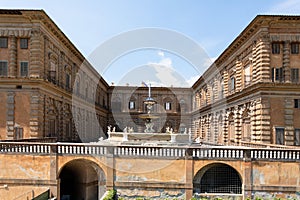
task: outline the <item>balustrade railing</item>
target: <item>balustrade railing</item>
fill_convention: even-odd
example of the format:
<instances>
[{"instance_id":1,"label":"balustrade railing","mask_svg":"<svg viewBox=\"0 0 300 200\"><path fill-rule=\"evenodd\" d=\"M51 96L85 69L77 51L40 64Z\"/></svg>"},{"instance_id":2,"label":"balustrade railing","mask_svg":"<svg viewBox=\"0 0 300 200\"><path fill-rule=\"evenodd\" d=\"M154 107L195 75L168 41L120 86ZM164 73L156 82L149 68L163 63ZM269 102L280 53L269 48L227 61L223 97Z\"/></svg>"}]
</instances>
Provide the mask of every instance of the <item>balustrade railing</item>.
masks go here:
<instances>
[{"instance_id":1,"label":"balustrade railing","mask_svg":"<svg viewBox=\"0 0 300 200\"><path fill-rule=\"evenodd\" d=\"M160 159L168 158L172 159L183 158L204 159L227 160L269 160L292 161L300 161L300 149L261 148L256 148L232 146L209 147L193 146L129 146L131 145L117 146L104 145L89 143L48 143L26 142L0 142L0 154L26 154L28 155L33 154L46 155L50 154L65 155L82 155L101 156L112 155L118 157L143 157L162 158Z\"/></svg>"}]
</instances>

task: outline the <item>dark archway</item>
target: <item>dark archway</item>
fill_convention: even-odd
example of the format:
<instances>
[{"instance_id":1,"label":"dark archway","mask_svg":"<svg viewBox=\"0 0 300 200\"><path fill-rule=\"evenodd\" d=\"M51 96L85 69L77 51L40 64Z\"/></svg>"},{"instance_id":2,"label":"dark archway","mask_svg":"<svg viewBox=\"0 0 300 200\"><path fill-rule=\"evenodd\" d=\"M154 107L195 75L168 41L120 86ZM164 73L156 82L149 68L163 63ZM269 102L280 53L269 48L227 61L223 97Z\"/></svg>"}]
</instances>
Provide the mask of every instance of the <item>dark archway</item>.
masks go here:
<instances>
[{"instance_id":1,"label":"dark archway","mask_svg":"<svg viewBox=\"0 0 300 200\"><path fill-rule=\"evenodd\" d=\"M205 193L209 193L238 194L242 194L242 181L239 174L235 169L228 165L220 163L215 163L217 164L211 164L203 168L199 171L195 177L193 182L194 188L194 193L199 193L197 194Z\"/></svg>"},{"instance_id":2,"label":"dark archway","mask_svg":"<svg viewBox=\"0 0 300 200\"><path fill-rule=\"evenodd\" d=\"M94 163L90 161L82 159L77 159L79 160L74 160L66 164L62 169L59 175L60 182L60 186L59 188L60 192L60 196L62 200L90 200L99 199L100 195L101 197L105 191L105 176L103 171Z\"/></svg>"}]
</instances>

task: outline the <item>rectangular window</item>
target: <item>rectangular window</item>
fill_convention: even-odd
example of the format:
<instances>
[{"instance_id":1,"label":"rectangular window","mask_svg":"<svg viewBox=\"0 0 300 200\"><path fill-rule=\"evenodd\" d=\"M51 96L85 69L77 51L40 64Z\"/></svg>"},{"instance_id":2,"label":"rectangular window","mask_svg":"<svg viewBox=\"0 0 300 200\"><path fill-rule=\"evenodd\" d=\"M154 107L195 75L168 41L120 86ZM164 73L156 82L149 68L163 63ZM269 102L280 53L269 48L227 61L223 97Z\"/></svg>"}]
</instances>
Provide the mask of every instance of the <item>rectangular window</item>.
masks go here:
<instances>
[{"instance_id":1,"label":"rectangular window","mask_svg":"<svg viewBox=\"0 0 300 200\"><path fill-rule=\"evenodd\" d=\"M280 68L272 68L272 81L275 82L283 82L284 80L283 68L282 67Z\"/></svg>"},{"instance_id":2,"label":"rectangular window","mask_svg":"<svg viewBox=\"0 0 300 200\"><path fill-rule=\"evenodd\" d=\"M280 43L272 43L272 54L280 54Z\"/></svg>"},{"instance_id":3,"label":"rectangular window","mask_svg":"<svg viewBox=\"0 0 300 200\"><path fill-rule=\"evenodd\" d=\"M171 110L171 103L170 102L166 102L165 105L165 110Z\"/></svg>"},{"instance_id":4,"label":"rectangular window","mask_svg":"<svg viewBox=\"0 0 300 200\"><path fill-rule=\"evenodd\" d=\"M20 62L20 76L23 77L27 77L28 75L28 62Z\"/></svg>"},{"instance_id":5,"label":"rectangular window","mask_svg":"<svg viewBox=\"0 0 300 200\"><path fill-rule=\"evenodd\" d=\"M49 121L49 135L48 136L52 137L56 135L56 120L52 119L50 120Z\"/></svg>"},{"instance_id":6,"label":"rectangular window","mask_svg":"<svg viewBox=\"0 0 300 200\"><path fill-rule=\"evenodd\" d=\"M300 99L294 99L294 108L300 108Z\"/></svg>"},{"instance_id":7,"label":"rectangular window","mask_svg":"<svg viewBox=\"0 0 300 200\"><path fill-rule=\"evenodd\" d=\"M299 81L299 69L297 68L292 68L291 71L291 79L292 83L298 83Z\"/></svg>"},{"instance_id":8,"label":"rectangular window","mask_svg":"<svg viewBox=\"0 0 300 200\"><path fill-rule=\"evenodd\" d=\"M299 146L300 146L300 129L297 129L297 127L294 131L294 145Z\"/></svg>"},{"instance_id":9,"label":"rectangular window","mask_svg":"<svg viewBox=\"0 0 300 200\"><path fill-rule=\"evenodd\" d=\"M232 77L230 79L230 88L229 86L230 91L234 91L235 89L235 79L236 78Z\"/></svg>"},{"instance_id":10,"label":"rectangular window","mask_svg":"<svg viewBox=\"0 0 300 200\"><path fill-rule=\"evenodd\" d=\"M70 74L66 73L66 89L70 89Z\"/></svg>"},{"instance_id":11,"label":"rectangular window","mask_svg":"<svg viewBox=\"0 0 300 200\"><path fill-rule=\"evenodd\" d=\"M299 54L299 43L291 43L291 54Z\"/></svg>"},{"instance_id":12,"label":"rectangular window","mask_svg":"<svg viewBox=\"0 0 300 200\"><path fill-rule=\"evenodd\" d=\"M8 62L6 61L0 61L0 76L7 76L8 74Z\"/></svg>"},{"instance_id":13,"label":"rectangular window","mask_svg":"<svg viewBox=\"0 0 300 200\"><path fill-rule=\"evenodd\" d=\"M20 48L23 49L28 49L28 39L26 38L21 38L20 41Z\"/></svg>"},{"instance_id":14,"label":"rectangular window","mask_svg":"<svg viewBox=\"0 0 300 200\"><path fill-rule=\"evenodd\" d=\"M19 127L15 127L14 130L14 140L24 139L23 138L23 128Z\"/></svg>"},{"instance_id":15,"label":"rectangular window","mask_svg":"<svg viewBox=\"0 0 300 200\"><path fill-rule=\"evenodd\" d=\"M130 110L135 109L135 102L134 101L130 101L129 104L129 108Z\"/></svg>"},{"instance_id":16,"label":"rectangular window","mask_svg":"<svg viewBox=\"0 0 300 200\"><path fill-rule=\"evenodd\" d=\"M250 65L246 65L248 66L245 66L244 71L244 84L245 86L250 85L252 76L251 75L251 69Z\"/></svg>"},{"instance_id":17,"label":"rectangular window","mask_svg":"<svg viewBox=\"0 0 300 200\"><path fill-rule=\"evenodd\" d=\"M0 37L0 48L7 48L8 46L8 38L6 37Z\"/></svg>"},{"instance_id":18,"label":"rectangular window","mask_svg":"<svg viewBox=\"0 0 300 200\"><path fill-rule=\"evenodd\" d=\"M276 142L275 140L276 144L278 144L283 145L284 143L284 128L275 128L275 132L276 136L275 134L276 138Z\"/></svg>"}]
</instances>

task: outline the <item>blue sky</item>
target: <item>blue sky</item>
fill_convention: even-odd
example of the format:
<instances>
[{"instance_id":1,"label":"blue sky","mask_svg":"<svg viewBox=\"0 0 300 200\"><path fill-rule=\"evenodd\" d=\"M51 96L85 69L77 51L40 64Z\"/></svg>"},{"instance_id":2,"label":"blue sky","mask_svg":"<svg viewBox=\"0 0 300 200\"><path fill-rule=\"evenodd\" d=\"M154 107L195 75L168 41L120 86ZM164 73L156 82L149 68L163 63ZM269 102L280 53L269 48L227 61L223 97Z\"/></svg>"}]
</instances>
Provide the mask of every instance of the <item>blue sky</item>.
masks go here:
<instances>
[{"instance_id":1,"label":"blue sky","mask_svg":"<svg viewBox=\"0 0 300 200\"><path fill-rule=\"evenodd\" d=\"M58 0L45 1L43 0L0 0L1 8L16 8L43 9L61 29L86 58L87 58L103 43L118 35L134 30L152 27L157 28L171 30L183 35L191 39L204 49L208 58L213 60L221 54L224 50L252 20L257 14L300 14L300 0L189 0L185 1L173 0L130 0L122 1L113 0L107 1L97 0ZM178 74L188 83L192 83L202 72L204 68L200 70L191 65L187 60L167 50L159 49L140 49L117 56L105 70L95 67L108 83L123 84L126 82L133 85L138 83L131 83L132 77L122 81L122 78L136 69L149 64L154 66L163 65L172 69Z\"/></svg>"}]
</instances>

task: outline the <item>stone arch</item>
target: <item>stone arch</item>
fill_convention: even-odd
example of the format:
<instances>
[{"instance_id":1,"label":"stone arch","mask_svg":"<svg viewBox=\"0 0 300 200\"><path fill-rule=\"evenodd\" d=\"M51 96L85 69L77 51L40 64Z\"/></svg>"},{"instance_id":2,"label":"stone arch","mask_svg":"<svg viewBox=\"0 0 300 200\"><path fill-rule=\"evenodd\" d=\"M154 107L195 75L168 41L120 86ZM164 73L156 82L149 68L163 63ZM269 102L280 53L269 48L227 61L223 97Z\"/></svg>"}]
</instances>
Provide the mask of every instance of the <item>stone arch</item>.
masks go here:
<instances>
[{"instance_id":1,"label":"stone arch","mask_svg":"<svg viewBox=\"0 0 300 200\"><path fill-rule=\"evenodd\" d=\"M59 184L58 189L58 193L61 199L65 198L69 198L73 200L90 199L99 199L105 193L106 189L106 176L104 171L99 165L92 161L85 159L80 158L80 159L71 160L63 165L58 173Z\"/></svg>"},{"instance_id":2,"label":"stone arch","mask_svg":"<svg viewBox=\"0 0 300 200\"><path fill-rule=\"evenodd\" d=\"M234 168L229 165L222 163L213 163L205 166L198 171L195 176L193 180L193 192L196 194L212 193L219 194L242 194L242 178L238 171Z\"/></svg>"}]
</instances>

